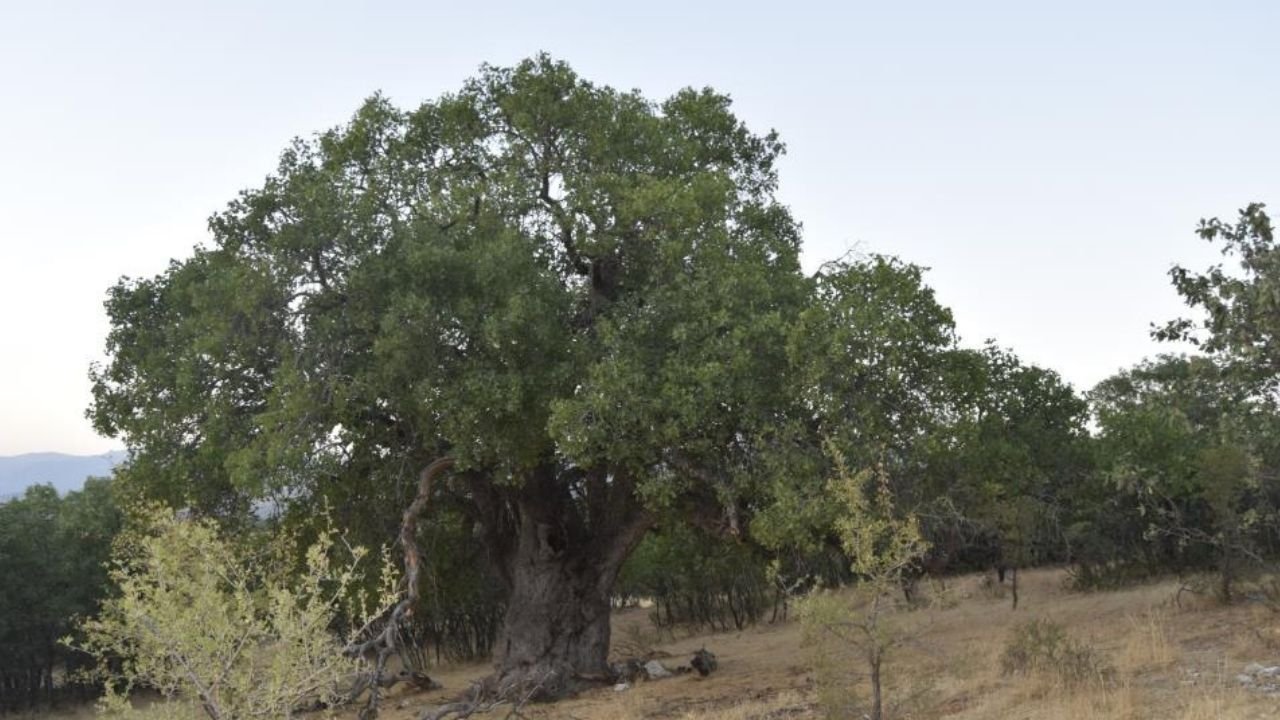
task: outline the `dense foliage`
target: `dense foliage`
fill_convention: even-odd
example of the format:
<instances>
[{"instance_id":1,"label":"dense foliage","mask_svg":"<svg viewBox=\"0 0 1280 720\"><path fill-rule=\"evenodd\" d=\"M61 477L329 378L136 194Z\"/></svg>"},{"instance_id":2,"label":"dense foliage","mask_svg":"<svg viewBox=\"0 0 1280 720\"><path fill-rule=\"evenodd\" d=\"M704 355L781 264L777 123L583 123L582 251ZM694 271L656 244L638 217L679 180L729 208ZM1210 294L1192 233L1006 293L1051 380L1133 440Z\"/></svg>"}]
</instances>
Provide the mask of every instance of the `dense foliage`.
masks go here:
<instances>
[{"instance_id":1,"label":"dense foliage","mask_svg":"<svg viewBox=\"0 0 1280 720\"><path fill-rule=\"evenodd\" d=\"M714 630L742 629L766 616L776 617L786 598L771 580L767 568L767 557L758 546L717 537L699 529L678 525L661 528L647 537L624 566L614 592L621 603L651 601L650 618L659 629L686 626Z\"/></svg>"},{"instance_id":2,"label":"dense foliage","mask_svg":"<svg viewBox=\"0 0 1280 720\"><path fill-rule=\"evenodd\" d=\"M111 485L107 480L90 479L81 490L62 497L49 485L31 486L22 497L0 504L0 712L84 695L89 689L68 680L67 672L82 666L86 658L59 643L71 631L75 617L95 614L109 587L105 563L122 521L112 497Z\"/></svg>"}]
</instances>

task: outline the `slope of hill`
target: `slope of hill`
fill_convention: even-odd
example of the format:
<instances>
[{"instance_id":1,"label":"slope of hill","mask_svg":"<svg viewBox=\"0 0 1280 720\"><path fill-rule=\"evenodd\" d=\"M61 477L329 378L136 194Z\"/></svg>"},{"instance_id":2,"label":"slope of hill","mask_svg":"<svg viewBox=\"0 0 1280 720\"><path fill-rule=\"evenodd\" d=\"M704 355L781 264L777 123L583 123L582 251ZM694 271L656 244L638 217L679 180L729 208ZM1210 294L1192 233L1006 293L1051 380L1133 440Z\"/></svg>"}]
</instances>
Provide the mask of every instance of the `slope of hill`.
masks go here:
<instances>
[{"instance_id":1,"label":"slope of hill","mask_svg":"<svg viewBox=\"0 0 1280 720\"><path fill-rule=\"evenodd\" d=\"M114 451L99 455L83 456L58 453L32 453L13 456L0 456L0 501L19 495L28 487L35 484L50 483L61 493L80 489L87 478L109 476L113 468L126 459L125 451Z\"/></svg>"},{"instance_id":2,"label":"slope of hill","mask_svg":"<svg viewBox=\"0 0 1280 720\"><path fill-rule=\"evenodd\" d=\"M1026 570L1019 609L1011 610L1005 587L974 575L948 579L948 596L936 605L891 615L914 640L891 651L885 663L887 702L895 718L975 720L1247 720L1279 717L1280 695L1271 668L1280 675L1280 616L1256 602L1223 607L1205 596L1178 601L1182 582L1169 580L1107 592L1085 593L1068 591L1063 569ZM554 704L531 704L518 709L517 716L533 720L812 720L865 717L868 697L864 660L853 645L836 642L820 653L797 621L763 624L738 632L711 633L659 630L650 624L646 610L638 608L614 613L615 650L642 650L670 667L685 663L700 647L718 653L719 669L706 679L695 673L629 686L597 688ZM1052 621L1100 662L1097 674L1069 684L1053 673L1058 665L1006 674L1001 661L1016 631L1032 620ZM430 675L445 688L423 692L402 685L392 689L383 715L388 720L415 720L425 709L451 702L494 669L490 663L433 666ZM511 717L511 703L472 717L496 720ZM356 713L348 710L338 717L354 720Z\"/></svg>"},{"instance_id":3,"label":"slope of hill","mask_svg":"<svg viewBox=\"0 0 1280 720\"><path fill-rule=\"evenodd\" d=\"M1223 607L1207 597L1183 597L1181 581L1167 580L1105 592L1082 593L1066 590L1064 570L1025 570L1020 608L1012 611L1004 587L974 575L948 579L948 599L921 609L893 614L916 639L890 653L885 666L889 704L898 711L893 717L958 720L1259 720L1277 717L1280 695L1270 674L1279 661L1280 619L1258 602ZM557 703L514 707L508 702L471 717L498 720L514 716L534 720L797 720L863 717L867 693L862 657L845 652L823 657L795 620L761 625L735 632L670 631L653 627L644 608L614 612L615 659L645 655L672 667L686 663L694 651L704 647L718 654L719 670L705 679L694 673L628 686L595 688ZM1015 630L1033 620L1051 620L1103 663L1098 676L1065 685L1051 666L1022 673L1005 674L1001 660ZM402 683L390 689L380 716L390 720L417 720L426 710L454 701L494 669L490 662L433 665L429 674L445 687L425 692ZM84 705L31 716L43 720L93 720L93 708ZM354 720L358 710L346 707L333 717Z\"/></svg>"}]
</instances>

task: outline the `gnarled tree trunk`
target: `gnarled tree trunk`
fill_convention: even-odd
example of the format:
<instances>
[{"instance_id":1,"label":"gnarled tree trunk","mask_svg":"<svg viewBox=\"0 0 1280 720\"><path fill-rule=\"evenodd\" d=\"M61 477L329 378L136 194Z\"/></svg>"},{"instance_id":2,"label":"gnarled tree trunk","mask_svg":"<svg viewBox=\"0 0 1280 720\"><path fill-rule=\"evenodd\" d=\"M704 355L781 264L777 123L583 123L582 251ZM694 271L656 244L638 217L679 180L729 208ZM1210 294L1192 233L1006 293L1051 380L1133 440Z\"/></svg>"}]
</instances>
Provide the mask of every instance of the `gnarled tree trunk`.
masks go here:
<instances>
[{"instance_id":1,"label":"gnarled tree trunk","mask_svg":"<svg viewBox=\"0 0 1280 720\"><path fill-rule=\"evenodd\" d=\"M522 540L514 559L512 584L502 631L495 651L501 687L513 685L543 685L539 695L559 695L580 678L603 679L608 677L607 657L610 643L610 593L617 568L600 565L587 549L566 549L556 553L541 542L531 547Z\"/></svg>"},{"instance_id":2,"label":"gnarled tree trunk","mask_svg":"<svg viewBox=\"0 0 1280 720\"><path fill-rule=\"evenodd\" d=\"M519 694L539 698L556 698L584 683L606 681L611 676L607 662L610 642L611 595L620 567L654 521L640 506L629 483L603 478L594 483L595 499L575 498L562 483L545 482L545 475L520 490L502 569L508 589L508 605L495 653L498 692L503 695Z\"/></svg>"}]
</instances>

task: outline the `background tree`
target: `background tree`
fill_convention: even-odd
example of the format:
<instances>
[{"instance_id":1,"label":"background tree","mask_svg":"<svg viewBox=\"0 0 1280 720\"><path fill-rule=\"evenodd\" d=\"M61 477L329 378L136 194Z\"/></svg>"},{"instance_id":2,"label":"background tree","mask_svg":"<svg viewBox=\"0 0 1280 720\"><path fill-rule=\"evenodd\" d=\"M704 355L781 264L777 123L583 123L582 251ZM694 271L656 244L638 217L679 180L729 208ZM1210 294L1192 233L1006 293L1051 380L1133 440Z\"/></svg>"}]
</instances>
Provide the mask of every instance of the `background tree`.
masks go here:
<instances>
[{"instance_id":1,"label":"background tree","mask_svg":"<svg viewBox=\"0 0 1280 720\"><path fill-rule=\"evenodd\" d=\"M918 512L925 517L925 527L939 533L934 547L947 549L954 557L935 559L964 567L966 559L988 556L993 564L1011 571L1013 607L1018 606L1017 568L1068 559L1064 528L1069 519L1072 490L1087 479L1092 470L1086 427L1088 404L1053 371L1022 362L1012 352L990 345L980 350L957 350L950 354L943 377L947 394L934 428L919 454L924 490ZM951 513L950 523L968 522L969 548L944 536L957 531L936 519L949 520L939 509ZM983 539L992 538L995 546L991 552L981 552Z\"/></svg>"},{"instance_id":2,"label":"background tree","mask_svg":"<svg viewBox=\"0 0 1280 720\"><path fill-rule=\"evenodd\" d=\"M623 601L648 600L653 603L649 616L655 627L670 630L678 626L711 630L741 629L756 622L772 610L772 617L778 617L787 598L781 595L768 575L769 555L757 544L717 536L687 524L662 526L647 537L623 567L616 592Z\"/></svg>"},{"instance_id":3,"label":"background tree","mask_svg":"<svg viewBox=\"0 0 1280 720\"><path fill-rule=\"evenodd\" d=\"M1205 357L1162 356L1103 381L1091 394L1098 422L1101 468L1114 489L1131 497L1133 510L1145 528L1144 547L1134 548L1133 558L1142 557L1152 569L1216 568L1220 576L1218 591L1224 599L1232 599L1234 583L1249 564L1256 566L1272 545L1265 520L1273 514L1273 450L1278 424L1274 404L1255 394L1236 372Z\"/></svg>"},{"instance_id":4,"label":"background tree","mask_svg":"<svg viewBox=\"0 0 1280 720\"><path fill-rule=\"evenodd\" d=\"M104 565L113 539L122 523L108 480L89 479L83 489L60 498L52 486L39 485L29 488L22 497L0 504L0 590L0 712L57 701L69 695L79 698L88 690L66 679L67 674L81 667L88 658L59 644L59 640L71 630L76 617L93 614L109 589Z\"/></svg>"},{"instance_id":5,"label":"background tree","mask_svg":"<svg viewBox=\"0 0 1280 720\"><path fill-rule=\"evenodd\" d=\"M1176 264L1170 271L1172 283L1189 307L1203 312L1197 320L1185 318L1169 322L1152 332L1157 339L1189 341L1207 354L1219 357L1237 378L1273 390L1280 375L1280 287L1280 250L1275 245L1274 226L1262 203L1253 203L1239 211L1236 221L1230 224L1217 218L1200 221L1197 234L1206 241L1220 243L1223 255L1236 260L1240 272L1232 272L1219 263L1198 274Z\"/></svg>"},{"instance_id":6,"label":"background tree","mask_svg":"<svg viewBox=\"0 0 1280 720\"><path fill-rule=\"evenodd\" d=\"M829 262L815 276L814 300L789 331L788 352L794 371L787 394L793 401L788 411L768 431L761 443L770 449L759 457L762 496L769 498L753 515L750 534L775 552L818 558L826 548L840 547L835 528L839 507L829 501L826 479L834 472L822 440L842 453L849 468L861 469L875 465L889 478L896 496L910 507L920 498L921 465L918 450L935 426L945 387L940 381L947 354L955 344L953 317L923 281L924 269L888 256L873 256ZM812 572L805 562L794 566L801 573Z\"/></svg>"},{"instance_id":7,"label":"background tree","mask_svg":"<svg viewBox=\"0 0 1280 720\"><path fill-rule=\"evenodd\" d=\"M827 501L823 484L814 480L832 472L820 447L809 438L826 436L856 469L875 465L888 477L898 504L918 518L932 549L904 579L908 598L920 572L943 573L996 565L1014 567L1068 559L1066 529L1071 519L1071 497L1092 476L1086 402L1053 371L1024 363L1011 352L992 345L976 350L958 348L950 313L923 282L923 269L890 257L872 256L829 263L816 275L816 300L792 329L789 346L796 371L793 390L798 406L789 416L800 420L773 429L771 463L784 461L766 495L772 500L753 515L751 535L775 550L798 549L807 556L835 540L836 505Z\"/></svg>"}]
</instances>

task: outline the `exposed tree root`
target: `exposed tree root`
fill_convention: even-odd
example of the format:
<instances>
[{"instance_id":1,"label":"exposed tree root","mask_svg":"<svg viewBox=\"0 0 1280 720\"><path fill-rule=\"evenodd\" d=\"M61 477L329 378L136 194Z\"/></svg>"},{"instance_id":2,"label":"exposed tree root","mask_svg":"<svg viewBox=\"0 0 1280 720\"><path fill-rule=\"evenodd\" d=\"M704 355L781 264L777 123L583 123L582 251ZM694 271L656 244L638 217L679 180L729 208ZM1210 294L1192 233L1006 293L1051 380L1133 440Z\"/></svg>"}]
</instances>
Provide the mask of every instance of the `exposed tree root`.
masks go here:
<instances>
[{"instance_id":1,"label":"exposed tree root","mask_svg":"<svg viewBox=\"0 0 1280 720\"><path fill-rule=\"evenodd\" d=\"M561 697L564 690L552 692L553 688L563 687L565 682L555 671L548 671L537 677L525 675L518 680L510 677L501 679L497 676L492 676L473 684L464 699L427 709L419 716L419 720L444 720L448 718L460 720L478 713L488 713L503 707L510 707L503 720L518 720L525 717L521 710L529 703L537 700Z\"/></svg>"}]
</instances>

